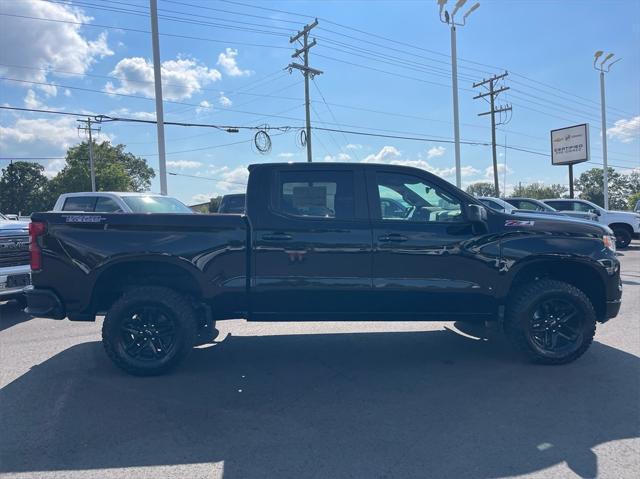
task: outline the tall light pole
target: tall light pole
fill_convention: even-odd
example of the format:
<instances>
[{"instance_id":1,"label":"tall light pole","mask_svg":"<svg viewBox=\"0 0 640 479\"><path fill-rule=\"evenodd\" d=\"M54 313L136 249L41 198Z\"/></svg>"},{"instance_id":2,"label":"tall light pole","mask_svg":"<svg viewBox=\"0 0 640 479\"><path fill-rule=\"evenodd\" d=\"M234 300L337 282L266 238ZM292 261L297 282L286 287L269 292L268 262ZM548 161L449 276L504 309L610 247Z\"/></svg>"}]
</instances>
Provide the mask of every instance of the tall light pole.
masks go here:
<instances>
[{"instance_id":1,"label":"tall light pole","mask_svg":"<svg viewBox=\"0 0 640 479\"><path fill-rule=\"evenodd\" d=\"M461 188L461 170L460 147L459 117L458 94L457 63L456 30L456 26L464 26L469 15L480 6L479 2L475 3L463 16L462 22L456 23L455 16L459 9L463 7L467 0L458 0L455 5L453 10L450 14L445 8L447 0L437 0L439 7L439 14L441 22L449 24L451 33L451 53L452 75L453 108L454 124L455 156L456 182L456 187Z\"/></svg>"},{"instance_id":2,"label":"tall light pole","mask_svg":"<svg viewBox=\"0 0 640 479\"><path fill-rule=\"evenodd\" d=\"M163 104L161 74L161 67L158 26L157 4L157 0L150 0L150 16L152 35L152 43L153 57L156 112L158 149L159 163L160 191L162 195L167 195L167 184L166 165Z\"/></svg>"},{"instance_id":3,"label":"tall light pole","mask_svg":"<svg viewBox=\"0 0 640 479\"><path fill-rule=\"evenodd\" d=\"M600 72L601 114L601 120L603 159L603 185L604 207L607 211L609 208L608 180L607 136L606 117L605 88L605 73L610 71L612 65L622 59L618 59L607 65L605 65L614 55L614 53L608 53L602 61L597 66L596 64L599 59L604 53L603 51L596 51L594 55L594 61L593 65L596 70Z\"/></svg>"}]
</instances>

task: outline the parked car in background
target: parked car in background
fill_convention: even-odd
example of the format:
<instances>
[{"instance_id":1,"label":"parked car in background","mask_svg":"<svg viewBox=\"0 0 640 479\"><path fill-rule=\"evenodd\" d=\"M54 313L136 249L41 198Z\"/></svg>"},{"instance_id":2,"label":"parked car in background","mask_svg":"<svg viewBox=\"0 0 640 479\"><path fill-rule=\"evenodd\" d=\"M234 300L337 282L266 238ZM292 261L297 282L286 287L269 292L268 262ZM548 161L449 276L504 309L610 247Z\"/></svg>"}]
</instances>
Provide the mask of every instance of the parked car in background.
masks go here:
<instances>
[{"instance_id":1,"label":"parked car in background","mask_svg":"<svg viewBox=\"0 0 640 479\"><path fill-rule=\"evenodd\" d=\"M237 214L242 214L245 212L245 208L246 194L229 194L223 196L219 205L218 209L218 213Z\"/></svg>"},{"instance_id":2,"label":"parked car in background","mask_svg":"<svg viewBox=\"0 0 640 479\"><path fill-rule=\"evenodd\" d=\"M577 218L595 221L597 220L597 215L591 212L577 211L559 211L540 200L529 198L504 198L504 200L512 205L519 210L524 211L530 211L539 213L556 214L575 217Z\"/></svg>"},{"instance_id":3,"label":"parked car in background","mask_svg":"<svg viewBox=\"0 0 640 479\"><path fill-rule=\"evenodd\" d=\"M493 197L478 197L478 200L482 202L485 205L497 211L503 212L508 214L512 214L518 210L514 206L503 200L499 198Z\"/></svg>"},{"instance_id":4,"label":"parked car in background","mask_svg":"<svg viewBox=\"0 0 640 479\"><path fill-rule=\"evenodd\" d=\"M627 211L619 211L607 210L589 201L580 199L545 199L544 202L559 211L570 211L591 212L597 215L597 221L610 227L613 231L616 238L616 243L619 248L624 248L628 246L633 238L640 238L640 214Z\"/></svg>"},{"instance_id":5,"label":"parked car in background","mask_svg":"<svg viewBox=\"0 0 640 479\"><path fill-rule=\"evenodd\" d=\"M16 214L6 214L4 215L3 215L5 220L17 221L19 220L19 216Z\"/></svg>"},{"instance_id":6,"label":"parked car in background","mask_svg":"<svg viewBox=\"0 0 640 479\"><path fill-rule=\"evenodd\" d=\"M4 301L14 299L24 304L25 303L24 292L25 288L31 284L29 246L29 223L20 221L10 220L0 218L0 301Z\"/></svg>"},{"instance_id":7,"label":"parked car in background","mask_svg":"<svg viewBox=\"0 0 640 479\"><path fill-rule=\"evenodd\" d=\"M191 209L175 198L156 194L146 193L120 192L80 192L61 194L55 204L53 210L57 212L67 211L82 212L111 213L171 213L194 214Z\"/></svg>"},{"instance_id":8,"label":"parked car in background","mask_svg":"<svg viewBox=\"0 0 640 479\"><path fill-rule=\"evenodd\" d=\"M247 193L247 215L181 215L33 213L31 226L33 288L27 292L28 312L36 316L91 322L106 311L102 329L104 349L115 364L129 373L144 375L160 374L180 362L195 345L211 342L216 338L214 321L241 317L254 321L375 319L498 322L516 347L538 363L565 364L581 356L592 343L597 324L617 316L621 303L620 267L612 231L606 225L569 218L526 213L507 214L493 210L441 178L420 169L394 165L313 162L251 165ZM409 207L404 216L384 209L382 201L389 198Z\"/></svg>"}]
</instances>

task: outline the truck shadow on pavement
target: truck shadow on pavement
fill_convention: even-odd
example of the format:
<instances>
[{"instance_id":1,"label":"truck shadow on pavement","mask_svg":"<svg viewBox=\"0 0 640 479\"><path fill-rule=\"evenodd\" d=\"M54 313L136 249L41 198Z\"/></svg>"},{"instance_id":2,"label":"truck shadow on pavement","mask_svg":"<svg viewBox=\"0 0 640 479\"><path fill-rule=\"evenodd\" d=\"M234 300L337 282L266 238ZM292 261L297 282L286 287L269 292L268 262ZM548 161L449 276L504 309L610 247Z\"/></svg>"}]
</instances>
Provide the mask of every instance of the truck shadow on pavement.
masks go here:
<instances>
[{"instance_id":1,"label":"truck shadow on pavement","mask_svg":"<svg viewBox=\"0 0 640 479\"><path fill-rule=\"evenodd\" d=\"M530 473L564 462L580 477L596 477L599 473L594 447L610 441L637 437L640 429L637 402L640 392L640 365L638 357L596 342L583 359L563 367L543 367L525 363L503 343L473 341L443 330L430 332L252 337L231 337L216 347L195 350L183 366L167 376L151 378L129 377L111 365L97 341L70 347L1 389L0 472L73 471L89 469L224 462L224 478L453 477L498 477Z\"/></svg>"},{"instance_id":2,"label":"truck shadow on pavement","mask_svg":"<svg viewBox=\"0 0 640 479\"><path fill-rule=\"evenodd\" d=\"M9 302L0 303L0 331L4 330L31 319L33 317L23 312L22 310L22 306L13 301L7 301Z\"/></svg>"}]
</instances>

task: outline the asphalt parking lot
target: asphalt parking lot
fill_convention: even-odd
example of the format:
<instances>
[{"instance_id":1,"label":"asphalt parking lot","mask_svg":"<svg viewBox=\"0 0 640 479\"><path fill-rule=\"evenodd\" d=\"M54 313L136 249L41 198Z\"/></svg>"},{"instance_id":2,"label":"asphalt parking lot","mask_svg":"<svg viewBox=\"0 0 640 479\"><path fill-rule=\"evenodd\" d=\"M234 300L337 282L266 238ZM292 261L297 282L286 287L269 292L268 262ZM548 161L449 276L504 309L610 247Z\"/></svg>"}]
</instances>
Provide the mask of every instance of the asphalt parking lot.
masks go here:
<instances>
[{"instance_id":1,"label":"asphalt parking lot","mask_svg":"<svg viewBox=\"0 0 640 479\"><path fill-rule=\"evenodd\" d=\"M109 363L100 343L100 323L74 323L27 317L11 303L0 304L0 471L2 477L69 478L163 477L182 478L421 478L514 477L559 478L569 477L640 478L640 242L621 252L624 292L621 316L599 327L594 344L584 357L572 364L558 367L535 366L522 361L500 338L478 339L462 335L453 324L405 323L249 323L239 320L220 323L221 335L216 345L195 350L186 363L168 376L140 379L126 375Z\"/></svg>"}]
</instances>

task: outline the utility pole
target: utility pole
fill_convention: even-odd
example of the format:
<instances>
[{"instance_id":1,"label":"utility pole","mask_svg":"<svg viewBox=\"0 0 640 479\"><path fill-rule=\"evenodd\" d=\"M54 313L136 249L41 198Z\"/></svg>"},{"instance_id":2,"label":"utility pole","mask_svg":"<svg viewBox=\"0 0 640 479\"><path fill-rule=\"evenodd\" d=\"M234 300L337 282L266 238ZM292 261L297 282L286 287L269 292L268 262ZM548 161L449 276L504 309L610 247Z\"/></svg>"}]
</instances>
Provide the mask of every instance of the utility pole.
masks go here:
<instances>
[{"instance_id":1,"label":"utility pole","mask_svg":"<svg viewBox=\"0 0 640 479\"><path fill-rule=\"evenodd\" d=\"M93 143L92 132L100 132L100 128L92 128L92 121L91 117L87 117L87 120L76 120L81 124L78 127L78 131L83 131L88 134L89 142L88 141L89 157L90 167L91 189L92 193L96 191L95 168L93 148Z\"/></svg>"},{"instance_id":2,"label":"utility pole","mask_svg":"<svg viewBox=\"0 0 640 479\"><path fill-rule=\"evenodd\" d=\"M158 26L157 4L157 0L150 0L150 19L151 23L154 75L155 94L157 129L157 134L159 161L160 189L163 196L168 194L167 186L166 165L164 127L163 101L161 77L161 67Z\"/></svg>"},{"instance_id":3,"label":"utility pole","mask_svg":"<svg viewBox=\"0 0 640 479\"><path fill-rule=\"evenodd\" d=\"M305 92L306 128L306 137L307 161L312 162L311 126L310 121L310 108L309 85L309 79L315 76L323 73L322 71L309 67L309 50L317 44L315 39L309 43L308 39L310 31L319 24L317 18L312 23L307 25L295 35L290 38L290 44L297 41L301 44L301 48L297 49L291 57L298 58L303 54L303 65L291 62L287 67L291 73L293 69L299 70L304 74Z\"/></svg>"},{"instance_id":4,"label":"utility pole","mask_svg":"<svg viewBox=\"0 0 640 479\"><path fill-rule=\"evenodd\" d=\"M607 137L606 116L605 91L605 73L608 73L613 65L622 59L620 57L605 67L605 63L611 59L614 55L614 53L607 54L602 62L598 65L596 65L597 60L605 53L602 51L596 51L594 55L594 61L593 65L596 70L600 72L601 115L602 144L603 154L603 185L604 209L609 210L608 177Z\"/></svg>"},{"instance_id":5,"label":"utility pole","mask_svg":"<svg viewBox=\"0 0 640 479\"><path fill-rule=\"evenodd\" d=\"M495 75L492 77L473 84L473 88L489 85L487 92L475 96L474 99L489 97L490 110L479 114L479 116L491 115L492 143L493 170L494 176L495 197L500 197L499 186L496 144L496 125L503 122L496 123L496 113L510 112L512 109L511 105L507 105L496 108L495 103L496 97L501 93L510 89L509 87L496 88L496 83L507 76L509 72L505 72L500 75Z\"/></svg>"},{"instance_id":6,"label":"utility pole","mask_svg":"<svg viewBox=\"0 0 640 479\"><path fill-rule=\"evenodd\" d=\"M457 58L456 26L464 26L469 15L480 6L479 2L475 3L463 16L462 22L456 23L455 16L459 9L463 7L467 0L458 0L455 5L451 13L444 8L448 0L437 0L439 7L439 14L441 22L450 26L451 42L452 87L454 130L455 158L456 182L456 186L461 189L461 169L460 146L459 112L458 97Z\"/></svg>"}]
</instances>

